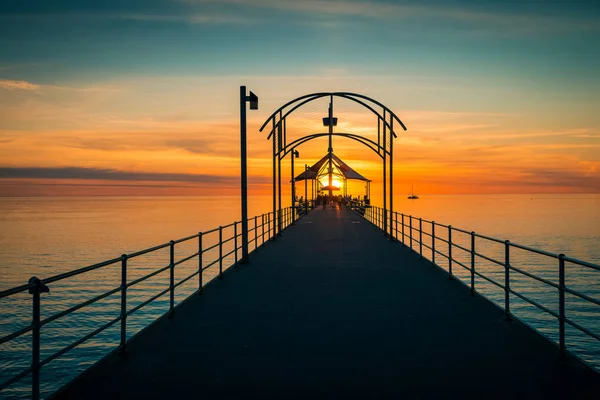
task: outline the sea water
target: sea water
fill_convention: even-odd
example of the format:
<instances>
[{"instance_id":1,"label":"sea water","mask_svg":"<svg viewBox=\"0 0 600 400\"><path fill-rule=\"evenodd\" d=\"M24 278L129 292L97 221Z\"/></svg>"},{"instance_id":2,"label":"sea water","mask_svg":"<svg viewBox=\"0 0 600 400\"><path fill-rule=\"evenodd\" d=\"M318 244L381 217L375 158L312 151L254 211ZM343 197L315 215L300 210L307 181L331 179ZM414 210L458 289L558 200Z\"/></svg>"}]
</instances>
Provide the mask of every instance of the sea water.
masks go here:
<instances>
[{"instance_id":1,"label":"sea water","mask_svg":"<svg viewBox=\"0 0 600 400\"><path fill-rule=\"evenodd\" d=\"M33 275L42 279L230 223L240 219L240 197L87 197L0 198L0 291L23 284ZM600 263L600 195L436 195L410 200L398 195L394 200L394 209L403 214L407 225L412 214L414 227L418 226L418 218L517 243L595 263ZM92 305L45 325L41 332L41 360L119 316L121 296L118 292ZM42 294L42 319L117 287L120 283L120 262L110 266L50 285L50 294ZM117 346L119 342L119 323L48 364L42 370L42 395L49 395ZM31 365L31 334L26 334L0 346L0 381L4 381ZM31 295L24 293L0 300L0 337L30 324L31 319ZM512 312L552 340L557 340L557 319L511 295ZM511 264L554 282L558 279L558 266L556 260L511 248ZM511 287L554 311L558 308L558 291L531 279L526 279L512 272ZM596 299L600 299L600 272L568 264L566 285ZM599 307L567 295L567 316L599 335ZM128 308L134 307L169 286L169 272L164 272L128 290ZM596 340L568 327L567 343L580 357L596 366L600 365L600 349ZM168 294L128 317L128 338L169 309ZM169 249L166 248L130 261L128 278L133 280L169 264ZM475 282L477 290L499 305L504 305L504 291L478 277ZM0 393L0 397L27 398L30 394L30 378L25 378ZM273 209L270 195L250 197L249 216L259 215ZM504 247L478 239L477 250L500 261L504 260ZM503 284L503 269L478 259L476 266L479 271ZM177 289L175 303L180 302L197 289L199 283L193 279ZM192 240L176 246L177 259L197 252L197 242ZM197 259L177 266L176 281L197 270ZM470 246L470 236L454 232L453 241L466 247ZM454 273L466 283L470 283L469 272L454 264ZM455 250L453 256L466 265L470 265L470 256ZM413 248L431 259L430 250L417 247L415 230ZM218 270L212 268L205 273L205 281L215 276ZM447 261L438 256L435 262L447 269ZM437 227L436 235L446 239L447 232ZM421 222L424 232L432 233L430 224ZM224 260L225 268L234 261L234 254ZM205 246L215 243L215 238L207 238ZM409 244L408 229L403 239ZM423 243L432 245L425 234Z\"/></svg>"}]
</instances>

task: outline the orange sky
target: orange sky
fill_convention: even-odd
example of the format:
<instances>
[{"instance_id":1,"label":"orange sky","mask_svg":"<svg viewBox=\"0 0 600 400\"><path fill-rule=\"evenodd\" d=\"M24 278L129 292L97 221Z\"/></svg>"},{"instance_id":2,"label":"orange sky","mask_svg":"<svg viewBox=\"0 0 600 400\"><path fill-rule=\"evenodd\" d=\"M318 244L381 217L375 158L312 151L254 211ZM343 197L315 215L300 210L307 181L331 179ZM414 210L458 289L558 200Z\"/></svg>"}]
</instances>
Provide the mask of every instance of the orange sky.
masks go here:
<instances>
[{"instance_id":1,"label":"orange sky","mask_svg":"<svg viewBox=\"0 0 600 400\"><path fill-rule=\"evenodd\" d=\"M271 147L259 125L278 107L289 100L311 92L342 91L361 93L378 100L394 111L409 128L396 139L394 172L396 193L407 194L412 184L418 194L483 193L600 193L600 82L597 71L600 30L596 13L564 3L550 4L533 12L519 2L498 2L415 5L356 0L334 3L317 0L298 5L292 2L231 0L191 2L152 1L115 6L109 2L98 8L79 2L60 2L51 14L41 3L39 9L25 10L16 2L2 20L0 50L0 196L137 195L195 195L236 194L239 190L239 85L245 85L260 97L260 110L248 112L248 151L251 194L270 191ZM334 153L371 180L374 198L381 193L381 160L355 142L334 139ZM337 130L374 137L377 123L372 114L353 103L340 100L335 103L335 116L339 118ZM327 100L307 104L287 119L290 138L323 131L321 120L327 113ZM315 163L328 150L325 139L301 146L299 165ZM289 160L284 161L284 182L289 181Z\"/></svg>"},{"instance_id":2,"label":"orange sky","mask_svg":"<svg viewBox=\"0 0 600 400\"><path fill-rule=\"evenodd\" d=\"M236 107L237 86L227 86L232 93L217 96L218 103L196 98L191 104L169 103L159 110L143 107L159 95L151 82L139 82L102 87L45 87L22 83L22 88L0 88L0 98L10 106L2 108L0 118L10 126L2 130L0 145L1 172L0 196L89 195L190 195L237 194L239 185L239 124ZM398 194L407 193L413 183L419 194L444 193L587 193L600 191L600 157L598 135L593 128L551 127L536 115L488 111L460 112L404 109L399 106L394 109L409 129L405 132L399 131L395 144L395 185ZM262 106L258 111L249 111L248 140L250 187L251 193L265 193L270 190L271 144L258 129L266 117L283 102L281 93L269 100L272 87L257 84ZM334 138L334 152L355 169L372 180L374 196L381 190L381 160L370 150L352 141ZM335 100L335 115L340 119L335 131L361 134L372 138L376 137L376 120L371 113L346 100ZM320 119L327 114L327 100L310 103L288 118L289 141L304 134L324 132ZM326 139L319 139L301 146L297 167L316 162L327 151ZM289 159L284 161L284 182L289 182ZM289 91L289 99L304 92ZM185 90L173 84L173 92ZM125 110L127 102L136 106ZM205 110L199 114L186 110Z\"/></svg>"}]
</instances>

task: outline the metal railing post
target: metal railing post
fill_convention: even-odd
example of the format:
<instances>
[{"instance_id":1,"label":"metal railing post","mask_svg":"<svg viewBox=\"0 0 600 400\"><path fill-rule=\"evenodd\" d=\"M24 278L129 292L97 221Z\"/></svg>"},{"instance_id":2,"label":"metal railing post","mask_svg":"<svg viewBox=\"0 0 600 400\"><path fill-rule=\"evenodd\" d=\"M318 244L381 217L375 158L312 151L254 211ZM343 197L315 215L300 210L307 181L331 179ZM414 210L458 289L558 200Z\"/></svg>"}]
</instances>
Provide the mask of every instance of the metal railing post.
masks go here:
<instances>
[{"instance_id":1,"label":"metal railing post","mask_svg":"<svg viewBox=\"0 0 600 400\"><path fill-rule=\"evenodd\" d=\"M564 254L559 254L559 347L561 352L566 352L565 333L565 321L566 317L565 312L565 265Z\"/></svg>"},{"instance_id":2,"label":"metal railing post","mask_svg":"<svg viewBox=\"0 0 600 400\"><path fill-rule=\"evenodd\" d=\"M505 244L505 301L505 313L507 317L510 315L510 257L510 241L506 239Z\"/></svg>"},{"instance_id":3,"label":"metal railing post","mask_svg":"<svg viewBox=\"0 0 600 400\"><path fill-rule=\"evenodd\" d=\"M219 226L219 279L223 279L223 273L222 269L223 263L223 250L222 231L222 226Z\"/></svg>"},{"instance_id":4,"label":"metal railing post","mask_svg":"<svg viewBox=\"0 0 600 400\"><path fill-rule=\"evenodd\" d=\"M237 222L234 222L234 267L237 267L238 265L238 243L237 226Z\"/></svg>"},{"instance_id":5,"label":"metal railing post","mask_svg":"<svg viewBox=\"0 0 600 400\"><path fill-rule=\"evenodd\" d=\"M412 219L412 215L410 215L409 218L409 224L410 242L409 240L410 245L410 249L412 250L413 244L413 236Z\"/></svg>"},{"instance_id":6,"label":"metal railing post","mask_svg":"<svg viewBox=\"0 0 600 400\"><path fill-rule=\"evenodd\" d=\"M398 214L399 213L395 212L395 240L398 241L399 232L398 225Z\"/></svg>"},{"instance_id":7,"label":"metal railing post","mask_svg":"<svg viewBox=\"0 0 600 400\"><path fill-rule=\"evenodd\" d=\"M422 218L419 218L419 253L422 258Z\"/></svg>"},{"instance_id":8,"label":"metal railing post","mask_svg":"<svg viewBox=\"0 0 600 400\"><path fill-rule=\"evenodd\" d=\"M170 242L170 297L169 314L169 318L171 318L173 314L174 310L174 292L175 288L174 283L174 255L175 243L172 239Z\"/></svg>"},{"instance_id":9,"label":"metal railing post","mask_svg":"<svg viewBox=\"0 0 600 400\"><path fill-rule=\"evenodd\" d=\"M264 241L265 229L265 218L264 212L261 216L261 246L264 244L265 240Z\"/></svg>"},{"instance_id":10,"label":"metal railing post","mask_svg":"<svg viewBox=\"0 0 600 400\"><path fill-rule=\"evenodd\" d=\"M449 268L449 279L452 279L452 260L453 262L452 255L452 228L450 224L448 227L448 238L449 252L448 256Z\"/></svg>"},{"instance_id":11,"label":"metal railing post","mask_svg":"<svg viewBox=\"0 0 600 400\"><path fill-rule=\"evenodd\" d=\"M282 209L280 208L278 209L277 220L277 235L280 236L281 236L282 226L283 222L282 221Z\"/></svg>"},{"instance_id":12,"label":"metal railing post","mask_svg":"<svg viewBox=\"0 0 600 400\"><path fill-rule=\"evenodd\" d=\"M125 351L126 341L126 329L127 311L126 313L127 305L127 261L128 257L125 253L121 257L121 299L120 322L120 340L119 351L122 355Z\"/></svg>"},{"instance_id":13,"label":"metal railing post","mask_svg":"<svg viewBox=\"0 0 600 400\"><path fill-rule=\"evenodd\" d=\"M275 240L275 233L276 235L275 226L275 214L268 213L269 235L270 235L269 238L271 240Z\"/></svg>"},{"instance_id":14,"label":"metal railing post","mask_svg":"<svg viewBox=\"0 0 600 400\"><path fill-rule=\"evenodd\" d=\"M432 221L432 238L431 236L432 242L432 264L436 265L435 264L435 237L436 239L435 232L435 221Z\"/></svg>"},{"instance_id":15,"label":"metal railing post","mask_svg":"<svg viewBox=\"0 0 600 400\"><path fill-rule=\"evenodd\" d=\"M39 400L40 396L40 332L41 328L40 315L40 293L43 291L48 291L47 287L36 277L32 277L29 281L29 283L36 283L33 288L29 289L29 293L32 294L32 356L31 366L32 372L32 382L31 391L32 399Z\"/></svg>"},{"instance_id":16,"label":"metal railing post","mask_svg":"<svg viewBox=\"0 0 600 400\"><path fill-rule=\"evenodd\" d=\"M476 252L475 245L475 233L473 230L471 233L471 295L473 295L474 297L475 291L475 250Z\"/></svg>"},{"instance_id":17,"label":"metal railing post","mask_svg":"<svg viewBox=\"0 0 600 400\"><path fill-rule=\"evenodd\" d=\"M402 233L402 242L404 245L405 241L405 216L403 212L402 215L402 222L401 220L402 227L401 225Z\"/></svg>"},{"instance_id":18,"label":"metal railing post","mask_svg":"<svg viewBox=\"0 0 600 400\"><path fill-rule=\"evenodd\" d=\"M198 274L199 278L198 283L198 292L199 294L203 294L203 233L199 231L198 236L198 269L199 273Z\"/></svg>"},{"instance_id":19,"label":"metal railing post","mask_svg":"<svg viewBox=\"0 0 600 400\"><path fill-rule=\"evenodd\" d=\"M257 235L258 231L258 227L257 222L258 220L256 215L254 218L254 238L255 250L257 250L258 244L258 237Z\"/></svg>"}]
</instances>

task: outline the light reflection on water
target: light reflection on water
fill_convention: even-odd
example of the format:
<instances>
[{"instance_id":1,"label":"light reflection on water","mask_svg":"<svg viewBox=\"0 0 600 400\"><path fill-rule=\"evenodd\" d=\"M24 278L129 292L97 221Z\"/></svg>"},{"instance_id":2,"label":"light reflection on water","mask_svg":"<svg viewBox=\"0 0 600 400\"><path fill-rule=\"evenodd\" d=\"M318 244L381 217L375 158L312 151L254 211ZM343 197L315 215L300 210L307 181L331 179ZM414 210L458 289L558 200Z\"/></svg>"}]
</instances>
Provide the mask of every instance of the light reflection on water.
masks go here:
<instances>
[{"instance_id":1,"label":"light reflection on water","mask_svg":"<svg viewBox=\"0 0 600 400\"><path fill-rule=\"evenodd\" d=\"M239 220L239 197L180 198L44 198L0 199L1 230L0 251L2 257L0 290L25 283L33 275L43 278L183 237ZM600 259L600 195L558 196L495 196L423 196L417 201L409 201L399 196L395 201L395 208L409 214L491 236L597 263ZM90 306L48 324L42 328L42 360L120 314L120 294L118 292ZM50 285L52 293L42 296L42 319L120 286L120 262L110 266ZM50 394L118 345L120 328L118 323L99 335L48 364L42 370L42 395ZM29 294L21 294L0 300L0 337L28 324L31 317L31 298ZM0 381L30 366L31 335L27 334L1 346ZM559 338L557 320L513 295L510 300L513 313L555 341ZM558 279L557 261L511 247L511 264L556 283ZM558 290L512 272L510 285L520 293L558 312ZM600 299L600 273L568 263L566 276L567 286ZM128 280L132 281L169 264L169 248L128 260ZM169 310L169 293L128 317L128 338ZM567 316L600 334L598 307L567 294ZM128 289L128 310L169 286L169 270ZM597 341L567 325L568 347L584 359L599 364L600 348ZM504 245L476 239L476 250L499 261L504 261ZM504 305L504 292L477 276L475 283L478 290L499 305ZM504 267L478 259L475 268L500 283L504 282ZM30 397L31 379L26 378L1 393L9 397ZM198 270L197 258L176 266L175 283ZM176 304L196 291L199 280L195 277L176 289ZM176 245L176 260L192 254L198 250L197 238ZM250 216L269 210L271 197L251 198ZM453 232L453 241L470 249L470 236ZM470 266L470 256L454 248L452 255L465 265ZM454 274L470 283L469 272L454 264ZM217 263L203 274L204 283L219 273ZM203 238L205 248L217 242L218 235L212 234ZM219 255L216 249L205 255L203 265L207 265ZM225 269L235 261L233 253L223 263ZM436 262L447 269L447 262L436 256ZM231 241L224 248L224 254L233 249ZM224 237L231 237L232 231L224 230ZM432 232L425 223L424 232ZM444 237L444 232L436 231L436 235ZM419 251L415 240L412 247Z\"/></svg>"}]
</instances>

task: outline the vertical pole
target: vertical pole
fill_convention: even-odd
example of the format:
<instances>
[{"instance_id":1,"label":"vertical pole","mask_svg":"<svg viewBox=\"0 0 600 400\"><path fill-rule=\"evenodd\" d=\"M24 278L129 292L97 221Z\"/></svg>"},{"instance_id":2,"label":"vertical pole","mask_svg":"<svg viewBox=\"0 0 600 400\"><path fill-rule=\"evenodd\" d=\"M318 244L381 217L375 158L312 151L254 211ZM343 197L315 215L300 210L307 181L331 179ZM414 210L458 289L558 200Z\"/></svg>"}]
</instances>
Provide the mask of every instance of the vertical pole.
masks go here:
<instances>
[{"instance_id":1,"label":"vertical pole","mask_svg":"<svg viewBox=\"0 0 600 400\"><path fill-rule=\"evenodd\" d=\"M401 225L402 233L402 242L404 245L405 241L405 216L403 212L401 215L402 217L402 222L401 220L402 227Z\"/></svg>"},{"instance_id":2,"label":"vertical pole","mask_svg":"<svg viewBox=\"0 0 600 400\"><path fill-rule=\"evenodd\" d=\"M409 218L409 225L410 239L409 244L410 242L410 248L412 251L413 245L413 234L412 219L412 215L410 215Z\"/></svg>"},{"instance_id":3,"label":"vertical pole","mask_svg":"<svg viewBox=\"0 0 600 400\"><path fill-rule=\"evenodd\" d=\"M278 181L278 234L281 235L282 227L282 197L281 176L281 159L282 161L281 152L282 146L281 142L284 134L282 124L279 125L278 133L279 137L278 138ZM283 121L285 127L285 118ZM281 111L280 113L280 119L281 117Z\"/></svg>"},{"instance_id":4,"label":"vertical pole","mask_svg":"<svg viewBox=\"0 0 600 400\"><path fill-rule=\"evenodd\" d=\"M391 217L390 226L390 235L392 239L394 238L392 229L393 213L393 116L390 119L390 129L389 133L390 141L390 154L389 177L389 186L390 208L390 219Z\"/></svg>"},{"instance_id":5,"label":"vertical pole","mask_svg":"<svg viewBox=\"0 0 600 400\"><path fill-rule=\"evenodd\" d=\"M419 218L419 253L422 257L422 218Z\"/></svg>"},{"instance_id":6,"label":"vertical pole","mask_svg":"<svg viewBox=\"0 0 600 400\"><path fill-rule=\"evenodd\" d=\"M203 293L203 245L202 240L203 242L203 236L202 232L199 232L198 237L198 272L199 270L198 277L199 275L198 282L198 293L201 294Z\"/></svg>"},{"instance_id":7,"label":"vertical pole","mask_svg":"<svg viewBox=\"0 0 600 400\"><path fill-rule=\"evenodd\" d=\"M222 231L222 226L219 226L219 275L219 279L223 279L223 273L222 268L223 262L223 250Z\"/></svg>"},{"instance_id":8,"label":"vertical pole","mask_svg":"<svg viewBox=\"0 0 600 400\"><path fill-rule=\"evenodd\" d=\"M257 237L258 230L258 226L257 222L258 220L256 215L254 218L254 240L255 250L257 249L258 245L258 235Z\"/></svg>"},{"instance_id":9,"label":"vertical pole","mask_svg":"<svg viewBox=\"0 0 600 400\"><path fill-rule=\"evenodd\" d=\"M510 241L506 239L505 244L505 313L508 318L510 315Z\"/></svg>"},{"instance_id":10,"label":"vertical pole","mask_svg":"<svg viewBox=\"0 0 600 400\"><path fill-rule=\"evenodd\" d=\"M120 349L119 351L122 355L125 351L126 341L126 337L127 301L127 257L126 253L121 256L121 299L120 322Z\"/></svg>"},{"instance_id":11,"label":"vertical pole","mask_svg":"<svg viewBox=\"0 0 600 400\"><path fill-rule=\"evenodd\" d=\"M565 265L564 254L560 254L559 257L559 347L561 352L566 352L565 333L565 321L566 317L565 312Z\"/></svg>"},{"instance_id":12,"label":"vertical pole","mask_svg":"<svg viewBox=\"0 0 600 400\"><path fill-rule=\"evenodd\" d=\"M38 284L28 292L33 293L32 302L32 399L39 400L40 396L40 331L41 327L40 318L40 285Z\"/></svg>"},{"instance_id":13,"label":"vertical pole","mask_svg":"<svg viewBox=\"0 0 600 400\"><path fill-rule=\"evenodd\" d=\"M248 204L247 181L247 163L246 130L246 100L246 86L240 86L240 128L241 134L240 138L241 150L241 217L242 243L242 263L246 263L248 256Z\"/></svg>"},{"instance_id":14,"label":"vertical pole","mask_svg":"<svg viewBox=\"0 0 600 400\"><path fill-rule=\"evenodd\" d=\"M432 221L432 260L432 264L435 265L435 257L436 253L435 248L435 237L436 239L435 232L435 221Z\"/></svg>"},{"instance_id":15,"label":"vertical pole","mask_svg":"<svg viewBox=\"0 0 600 400\"><path fill-rule=\"evenodd\" d=\"M387 144L387 125L385 124L386 118L386 111L384 108L383 115L383 162L383 210L382 229L385 234L387 234L387 156L386 152Z\"/></svg>"},{"instance_id":16,"label":"vertical pole","mask_svg":"<svg viewBox=\"0 0 600 400\"><path fill-rule=\"evenodd\" d=\"M472 231L471 234L471 295L473 295L474 297L475 291L475 251L476 253L475 244L475 232Z\"/></svg>"},{"instance_id":17,"label":"vertical pole","mask_svg":"<svg viewBox=\"0 0 600 400\"><path fill-rule=\"evenodd\" d=\"M175 267L174 262L174 253L175 243L172 239L170 242L170 296L169 313L169 317L170 319L173 315L174 309L174 268Z\"/></svg>"},{"instance_id":18,"label":"vertical pole","mask_svg":"<svg viewBox=\"0 0 600 400\"><path fill-rule=\"evenodd\" d=\"M272 149L273 153L272 170L272 200L273 216L272 220L273 222L273 230L271 240L276 240L276 227L275 229L277 211L276 200L276 184L277 180L276 176L277 172L276 165L277 167L276 160L277 152L276 148L277 134L275 131L276 127L275 122L275 117L273 117L272 124Z\"/></svg>"},{"instance_id":19,"label":"vertical pole","mask_svg":"<svg viewBox=\"0 0 600 400\"><path fill-rule=\"evenodd\" d=\"M308 211L308 198L307 196L308 192L307 187L308 189L307 181L308 183L308 178L307 174L308 166L309 165L305 164L305 180L304 201L305 199L304 206L305 210L304 214L306 215Z\"/></svg>"},{"instance_id":20,"label":"vertical pole","mask_svg":"<svg viewBox=\"0 0 600 400\"><path fill-rule=\"evenodd\" d=\"M450 224L448 227L448 252L449 272L449 279L452 279L452 260L453 262L452 255L452 228Z\"/></svg>"},{"instance_id":21,"label":"vertical pole","mask_svg":"<svg viewBox=\"0 0 600 400\"><path fill-rule=\"evenodd\" d=\"M328 125L329 131L328 162L329 162L328 169L329 167L328 181L329 189L328 196L330 201L332 197L332 163L333 148L332 146L333 124L333 96L331 96L330 99L329 113L328 117L329 121Z\"/></svg>"},{"instance_id":22,"label":"vertical pole","mask_svg":"<svg viewBox=\"0 0 600 400\"><path fill-rule=\"evenodd\" d=\"M295 211L295 178L294 167L295 151L296 150L292 149L291 154L291 186L292 184L291 191L291 196L292 198L291 203L292 211Z\"/></svg>"},{"instance_id":23,"label":"vertical pole","mask_svg":"<svg viewBox=\"0 0 600 400\"><path fill-rule=\"evenodd\" d=\"M237 225L237 221L234 221L234 267L237 267L238 265L238 242Z\"/></svg>"},{"instance_id":24,"label":"vertical pole","mask_svg":"<svg viewBox=\"0 0 600 400\"><path fill-rule=\"evenodd\" d=\"M261 216L261 247L264 243L265 225L265 216L264 212Z\"/></svg>"},{"instance_id":25,"label":"vertical pole","mask_svg":"<svg viewBox=\"0 0 600 400\"><path fill-rule=\"evenodd\" d=\"M283 214L282 208L281 191L281 158L278 157L278 235L281 236L281 232L283 228L282 214Z\"/></svg>"}]
</instances>

